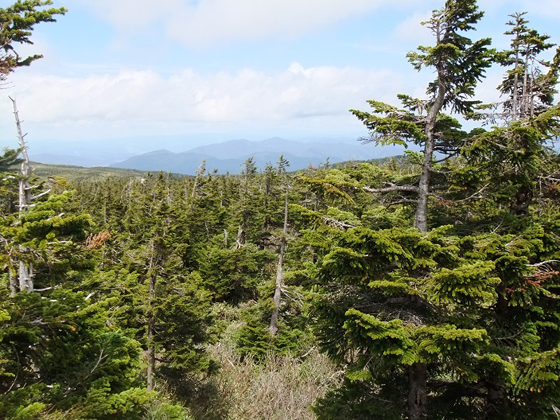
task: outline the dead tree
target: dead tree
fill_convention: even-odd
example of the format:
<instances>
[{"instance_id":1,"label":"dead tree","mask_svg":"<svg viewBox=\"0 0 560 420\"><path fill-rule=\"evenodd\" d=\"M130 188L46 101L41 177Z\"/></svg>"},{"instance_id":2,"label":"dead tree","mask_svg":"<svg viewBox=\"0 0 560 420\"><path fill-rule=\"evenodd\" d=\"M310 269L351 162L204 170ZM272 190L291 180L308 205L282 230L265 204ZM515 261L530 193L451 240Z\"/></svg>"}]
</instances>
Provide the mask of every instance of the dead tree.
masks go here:
<instances>
[{"instance_id":1,"label":"dead tree","mask_svg":"<svg viewBox=\"0 0 560 420\"><path fill-rule=\"evenodd\" d=\"M27 134L23 134L17 106L15 99L9 97L13 105L13 111L15 118L19 146L22 159L20 170L18 175L19 179L18 215L21 223L24 214L33 206L32 201L49 193L50 189L32 197L32 190L38 187L31 185L31 179L33 172L33 167L31 166L28 154L28 147L25 138ZM10 292L13 296L18 290L29 292L34 290L33 281L34 276L33 263L30 261L26 261L22 256L29 254L29 250L21 244L18 249L20 255L17 262L13 266L10 273ZM13 272L17 268L17 279Z\"/></svg>"}]
</instances>

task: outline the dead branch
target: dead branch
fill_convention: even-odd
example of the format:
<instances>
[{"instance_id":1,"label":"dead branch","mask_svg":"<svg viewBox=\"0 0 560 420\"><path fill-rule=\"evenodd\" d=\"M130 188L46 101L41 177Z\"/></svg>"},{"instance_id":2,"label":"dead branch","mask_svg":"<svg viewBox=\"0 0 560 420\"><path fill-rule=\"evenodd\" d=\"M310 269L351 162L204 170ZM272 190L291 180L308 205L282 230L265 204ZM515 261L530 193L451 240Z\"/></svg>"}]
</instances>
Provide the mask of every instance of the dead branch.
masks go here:
<instances>
[{"instance_id":1,"label":"dead branch","mask_svg":"<svg viewBox=\"0 0 560 420\"><path fill-rule=\"evenodd\" d=\"M391 183L387 183L388 187L380 188L374 188L366 186L362 187L364 191L372 193L381 193L398 191L402 191L418 193L420 189L416 186L408 185L398 185Z\"/></svg>"}]
</instances>

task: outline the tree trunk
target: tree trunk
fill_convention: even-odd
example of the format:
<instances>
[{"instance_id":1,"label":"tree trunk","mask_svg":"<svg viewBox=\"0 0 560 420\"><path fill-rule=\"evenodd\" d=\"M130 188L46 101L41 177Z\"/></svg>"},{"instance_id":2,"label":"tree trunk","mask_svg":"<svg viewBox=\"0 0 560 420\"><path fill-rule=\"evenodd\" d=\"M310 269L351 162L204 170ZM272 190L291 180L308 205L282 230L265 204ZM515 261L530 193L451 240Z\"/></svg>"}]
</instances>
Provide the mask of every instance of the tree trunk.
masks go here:
<instances>
[{"instance_id":1,"label":"tree trunk","mask_svg":"<svg viewBox=\"0 0 560 420\"><path fill-rule=\"evenodd\" d=\"M280 254L278 259L275 291L273 299L273 308L271 317L271 321L269 329L271 336L275 336L277 334L278 328L277 324L279 315L279 309L281 300L283 281L283 262L287 241L286 237L287 233L288 215L288 190L289 188L286 182L284 214L284 220L281 244L280 247Z\"/></svg>"},{"instance_id":2,"label":"tree trunk","mask_svg":"<svg viewBox=\"0 0 560 420\"><path fill-rule=\"evenodd\" d=\"M23 159L20 170L19 191L19 219L26 212L31 204L31 190L29 181L32 174L32 169L27 151L27 145L25 141L25 134L23 134L16 101L10 97L13 104L13 111L15 118L19 145ZM20 291L32 292L33 288L33 267L31 263L28 264L20 259L18 273L19 287ZM20 245L19 250L22 255L28 250L24 247Z\"/></svg>"},{"instance_id":3,"label":"tree trunk","mask_svg":"<svg viewBox=\"0 0 560 420\"><path fill-rule=\"evenodd\" d=\"M276 284L275 291L273 299L273 308L272 312L270 325L269 329L271 336L276 336L278 329L277 325L279 313L279 308L281 300L281 290L283 282L283 252L282 250L283 246L281 246L281 251L278 260L276 276Z\"/></svg>"},{"instance_id":4,"label":"tree trunk","mask_svg":"<svg viewBox=\"0 0 560 420\"><path fill-rule=\"evenodd\" d=\"M427 419L427 369L425 364L421 363L415 363L409 367L408 374L408 420L423 420Z\"/></svg>"},{"instance_id":5,"label":"tree trunk","mask_svg":"<svg viewBox=\"0 0 560 420\"><path fill-rule=\"evenodd\" d=\"M199 166L196 171L196 174L191 193L190 202L190 208L191 212L193 210L194 202L197 191L199 179L204 173L205 171L205 160L203 160Z\"/></svg>"},{"instance_id":6,"label":"tree trunk","mask_svg":"<svg viewBox=\"0 0 560 420\"><path fill-rule=\"evenodd\" d=\"M10 296L13 297L16 295L17 291L17 280L11 267L8 269L9 273L9 284Z\"/></svg>"},{"instance_id":7,"label":"tree trunk","mask_svg":"<svg viewBox=\"0 0 560 420\"><path fill-rule=\"evenodd\" d=\"M426 140L424 152L424 156L418 190L418 201L415 216L414 225L421 233L426 233L428 229L427 222L427 212L431 175L431 169L434 147L434 141L432 136Z\"/></svg>"},{"instance_id":8,"label":"tree trunk","mask_svg":"<svg viewBox=\"0 0 560 420\"><path fill-rule=\"evenodd\" d=\"M245 232L241 224L239 227L238 225L238 230L236 242L234 249L238 249L242 248L245 244L246 240L245 236Z\"/></svg>"},{"instance_id":9,"label":"tree trunk","mask_svg":"<svg viewBox=\"0 0 560 420\"><path fill-rule=\"evenodd\" d=\"M529 57L530 55L529 48L527 45L525 53L525 62L523 82L522 98L523 98L522 102L522 106L523 110L519 118L525 118L528 116L529 102L528 104L529 99L528 94L528 75Z\"/></svg>"},{"instance_id":10,"label":"tree trunk","mask_svg":"<svg viewBox=\"0 0 560 420\"><path fill-rule=\"evenodd\" d=\"M426 140L425 142L424 155L418 189L418 202L414 221L414 225L421 233L426 233L428 229L427 218L427 213L428 199L430 191L430 186L432 166L432 162L435 144L434 133L438 115L443 105L446 92L446 88L441 79L442 70L437 70L440 75L440 80L438 84L438 92L435 100L429 111L427 118L427 123L425 129Z\"/></svg>"},{"instance_id":11,"label":"tree trunk","mask_svg":"<svg viewBox=\"0 0 560 420\"><path fill-rule=\"evenodd\" d=\"M506 418L505 407L504 408L505 398L504 392L505 390L505 385L500 381L496 382L487 382L487 387L488 391L487 398L487 404L485 418L489 420L494 419Z\"/></svg>"},{"instance_id":12,"label":"tree trunk","mask_svg":"<svg viewBox=\"0 0 560 420\"><path fill-rule=\"evenodd\" d=\"M521 186L515 195L512 199L510 206L510 214L517 217L523 217L529 215L529 207L532 201L533 197L533 192L530 187L525 186Z\"/></svg>"},{"instance_id":13,"label":"tree trunk","mask_svg":"<svg viewBox=\"0 0 560 420\"><path fill-rule=\"evenodd\" d=\"M24 261L19 261L19 276L18 274L19 282L19 287L20 291L24 291L29 292L33 291L33 267L31 263L27 265ZM19 247L21 252L25 252L27 250L23 247Z\"/></svg>"},{"instance_id":14,"label":"tree trunk","mask_svg":"<svg viewBox=\"0 0 560 420\"><path fill-rule=\"evenodd\" d=\"M514 73L513 99L512 108L512 120L517 120L519 104L518 97L519 73L519 49L518 45L519 39L519 33L517 33L516 38L515 56Z\"/></svg>"}]
</instances>

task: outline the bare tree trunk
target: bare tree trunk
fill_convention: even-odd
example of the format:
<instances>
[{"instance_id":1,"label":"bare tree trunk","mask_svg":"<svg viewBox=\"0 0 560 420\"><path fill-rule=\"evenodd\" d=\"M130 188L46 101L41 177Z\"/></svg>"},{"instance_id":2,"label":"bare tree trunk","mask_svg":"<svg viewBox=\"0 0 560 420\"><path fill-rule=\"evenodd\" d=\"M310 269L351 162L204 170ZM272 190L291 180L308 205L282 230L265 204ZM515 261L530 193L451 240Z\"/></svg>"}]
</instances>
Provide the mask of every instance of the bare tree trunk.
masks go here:
<instances>
[{"instance_id":1,"label":"bare tree trunk","mask_svg":"<svg viewBox=\"0 0 560 420\"><path fill-rule=\"evenodd\" d=\"M234 249L238 249L242 248L245 244L246 240L245 236L245 232L241 224L239 227L238 225L238 230L236 242Z\"/></svg>"},{"instance_id":2,"label":"bare tree trunk","mask_svg":"<svg viewBox=\"0 0 560 420\"><path fill-rule=\"evenodd\" d=\"M425 142L424 155L418 189L418 202L415 215L414 225L420 232L424 233L428 231L427 214L428 199L430 191L430 186L432 166L432 162L435 144L434 133L438 115L443 105L446 92L447 89L441 80L441 74L438 86L438 93L435 101L429 111L427 118L427 123L425 129L426 140Z\"/></svg>"},{"instance_id":3,"label":"bare tree trunk","mask_svg":"<svg viewBox=\"0 0 560 420\"><path fill-rule=\"evenodd\" d=\"M425 364L421 363L415 363L409 367L408 376L408 420L423 420L427 419L427 369Z\"/></svg>"},{"instance_id":4,"label":"bare tree trunk","mask_svg":"<svg viewBox=\"0 0 560 420\"><path fill-rule=\"evenodd\" d=\"M534 89L534 85L536 78L534 72L534 60L535 59L531 58L531 69L530 67L531 73L531 77L528 83L529 85L529 115L531 118L534 117L534 106L535 98Z\"/></svg>"},{"instance_id":5,"label":"bare tree trunk","mask_svg":"<svg viewBox=\"0 0 560 420\"><path fill-rule=\"evenodd\" d=\"M432 137L429 137L425 142L424 156L418 190L418 201L415 216L414 225L420 232L424 233L428 231L427 222L427 211L431 174L431 169L434 147L434 141Z\"/></svg>"},{"instance_id":6,"label":"bare tree trunk","mask_svg":"<svg viewBox=\"0 0 560 420\"><path fill-rule=\"evenodd\" d=\"M196 171L196 174L191 193L190 210L192 211L194 204L194 200L197 190L199 179L204 173L205 171L205 166L206 160L203 160L199 166Z\"/></svg>"},{"instance_id":7,"label":"bare tree trunk","mask_svg":"<svg viewBox=\"0 0 560 420\"><path fill-rule=\"evenodd\" d=\"M8 269L9 273L9 284L10 296L13 297L16 295L17 291L17 280L11 267Z\"/></svg>"},{"instance_id":8,"label":"bare tree trunk","mask_svg":"<svg viewBox=\"0 0 560 420\"><path fill-rule=\"evenodd\" d=\"M30 179L33 169L30 164L25 139L26 134L23 134L16 101L10 97L13 104L13 112L15 117L19 146L20 146L23 159L20 170L19 189L19 217L21 218L24 212L26 212L31 204L31 196ZM19 286L20 291L25 291L29 292L33 290L33 267L31 263L28 264L20 259L18 272ZM19 250L22 255L28 250L24 247L20 245Z\"/></svg>"},{"instance_id":9,"label":"bare tree trunk","mask_svg":"<svg viewBox=\"0 0 560 420\"><path fill-rule=\"evenodd\" d=\"M526 51L525 66L524 71L523 86L522 97L523 99L522 104L523 113L519 116L522 118L528 117L527 116L529 108L528 85L528 78L529 56L529 48L527 45Z\"/></svg>"},{"instance_id":10,"label":"bare tree trunk","mask_svg":"<svg viewBox=\"0 0 560 420\"><path fill-rule=\"evenodd\" d=\"M29 292L33 291L33 267L31 263L27 264L23 261L19 261L19 287L20 291L24 291ZM20 246L20 251L25 252L27 248Z\"/></svg>"},{"instance_id":11,"label":"bare tree trunk","mask_svg":"<svg viewBox=\"0 0 560 420\"><path fill-rule=\"evenodd\" d=\"M240 249L245 245L246 239L246 232L248 224L249 215L248 205L249 191L249 187L250 179L254 171L254 166L252 158L250 158L245 161L244 178L244 190L241 201L241 214L242 218L241 223L238 228L237 240L236 241L235 249Z\"/></svg>"},{"instance_id":12,"label":"bare tree trunk","mask_svg":"<svg viewBox=\"0 0 560 420\"><path fill-rule=\"evenodd\" d=\"M519 51L517 47L516 48L515 56L514 77L513 97L512 112L512 120L517 120L518 112L518 92L519 76L518 72L519 68ZM516 42L519 38L519 34L517 34Z\"/></svg>"},{"instance_id":13,"label":"bare tree trunk","mask_svg":"<svg viewBox=\"0 0 560 420\"><path fill-rule=\"evenodd\" d=\"M281 301L283 281L283 261L286 248L287 239L288 209L288 192L289 188L286 182L284 214L284 220L281 244L280 247L280 252L278 260L276 276L276 282L275 291L273 299L273 307L270 326L269 329L271 336L276 336L278 329L278 325L279 309Z\"/></svg>"},{"instance_id":14,"label":"bare tree trunk","mask_svg":"<svg viewBox=\"0 0 560 420\"><path fill-rule=\"evenodd\" d=\"M278 259L276 277L276 284L275 291L273 299L273 308L272 312L270 325L269 329L271 336L275 336L277 334L278 328L279 307L281 302L281 298L283 281L283 246L281 246L281 251Z\"/></svg>"}]
</instances>

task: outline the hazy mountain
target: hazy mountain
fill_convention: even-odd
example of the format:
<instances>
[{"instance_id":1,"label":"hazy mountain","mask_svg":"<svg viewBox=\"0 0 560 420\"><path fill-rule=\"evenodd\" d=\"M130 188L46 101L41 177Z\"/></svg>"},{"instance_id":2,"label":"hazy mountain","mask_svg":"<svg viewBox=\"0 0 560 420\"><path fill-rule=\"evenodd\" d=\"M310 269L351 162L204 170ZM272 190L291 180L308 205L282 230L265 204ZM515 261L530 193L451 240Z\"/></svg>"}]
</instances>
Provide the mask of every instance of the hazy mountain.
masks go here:
<instances>
[{"instance_id":1,"label":"hazy mountain","mask_svg":"<svg viewBox=\"0 0 560 420\"><path fill-rule=\"evenodd\" d=\"M209 135L177 135L175 136L139 136L119 138L105 138L92 140L86 139L65 140L43 139L35 139L29 142L29 153L32 160L44 163L86 166L104 166L123 161L131 157L150 152L154 150L164 148L176 152L180 152L212 142L221 141ZM13 148L18 145L8 145Z\"/></svg>"},{"instance_id":2,"label":"hazy mountain","mask_svg":"<svg viewBox=\"0 0 560 420\"><path fill-rule=\"evenodd\" d=\"M84 167L101 166L107 163L107 157L92 157L71 155L67 155L43 153L30 153L30 159L34 162L40 162L44 164L67 165L80 166Z\"/></svg>"},{"instance_id":3,"label":"hazy mountain","mask_svg":"<svg viewBox=\"0 0 560 420\"><path fill-rule=\"evenodd\" d=\"M196 147L181 153L174 153L168 150L159 150L135 156L110 166L114 167L152 171L165 171L193 175L202 161L206 160L206 169L210 171L217 169L219 173L239 173L246 159L252 156L257 167L262 170L267 163L275 164L282 154L290 163L290 170L302 169L310 165L318 166L328 160L332 163L350 160L367 160L375 158L398 154L394 148L377 149L371 145L341 143L315 142L305 143L287 140L275 137L258 142L253 142L245 139L233 140L226 142Z\"/></svg>"},{"instance_id":4,"label":"hazy mountain","mask_svg":"<svg viewBox=\"0 0 560 420\"><path fill-rule=\"evenodd\" d=\"M307 142L306 143L274 137L259 142L255 142L243 139L237 140L233 140L221 143L202 146L188 150L188 152L207 154L219 159L225 159L238 158L256 155L261 153L290 154L295 156L311 158L315 160L320 159L326 160L328 158L339 161L348 160L364 160L374 158L376 154L371 145L365 146L356 141L355 144L345 143Z\"/></svg>"},{"instance_id":5,"label":"hazy mountain","mask_svg":"<svg viewBox=\"0 0 560 420\"><path fill-rule=\"evenodd\" d=\"M135 169L147 171L162 171L186 174L194 174L197 168L203 160L212 160L212 156L196 153L181 153L177 154L167 150L159 150L132 157L122 162L110 165L112 167L131 169Z\"/></svg>"}]
</instances>

